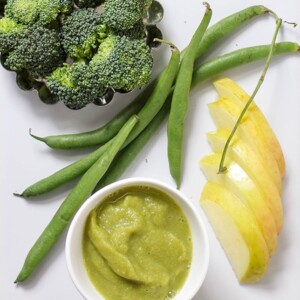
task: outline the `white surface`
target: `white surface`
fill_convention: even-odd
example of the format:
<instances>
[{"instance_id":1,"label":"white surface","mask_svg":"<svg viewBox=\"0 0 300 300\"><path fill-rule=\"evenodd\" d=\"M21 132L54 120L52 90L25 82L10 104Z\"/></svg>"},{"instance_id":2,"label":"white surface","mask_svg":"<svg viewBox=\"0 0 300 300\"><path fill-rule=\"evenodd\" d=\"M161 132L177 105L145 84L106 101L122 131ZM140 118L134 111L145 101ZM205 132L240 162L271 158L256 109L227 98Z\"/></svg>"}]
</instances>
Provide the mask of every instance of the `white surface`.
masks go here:
<instances>
[{"instance_id":1,"label":"white surface","mask_svg":"<svg viewBox=\"0 0 300 300\"><path fill-rule=\"evenodd\" d=\"M141 186L153 188L163 192L173 199L182 210L189 222L193 243L193 255L189 273L184 285L173 300L180 300L191 299L197 292L203 283L207 272L209 260L209 244L207 230L202 217L197 208L186 196L175 188L160 181L154 179L137 177L133 177L117 181L105 187L94 194L83 204L75 216L71 224L67 235L66 244L66 258L69 271L73 281L80 292L86 299L93 300L105 300L95 288L89 279L82 259L77 259L82 256L82 238L87 217L94 208L99 206L110 195L121 189L133 186Z\"/></svg>"},{"instance_id":2,"label":"white surface","mask_svg":"<svg viewBox=\"0 0 300 300\"><path fill-rule=\"evenodd\" d=\"M0 299L9 300L61 300L65 299L82 300L82 296L76 290L68 273L64 253L65 234L35 274L25 283L19 286L13 284L29 249L50 219L68 192L71 185L36 200L30 201L14 197L12 193L18 191L79 157L88 151L54 151L29 137L28 131L31 127L34 133L41 135L81 131L95 128L109 120L127 101L122 98L106 108L99 108L92 105L81 111L70 111L61 104L47 106L40 102L34 92L25 92L18 89L15 83L15 75L0 68L0 89L1 109L0 114L1 152L0 249ZM279 300L283 299L294 300L300 299L300 260L299 256L300 242L300 204L299 200L300 186L299 182L300 148L299 130L300 126L300 83L300 55L291 55L274 59L263 85L256 98L257 103L262 109L277 135L284 150L287 166L287 175L284 182L283 199L285 214L284 226L280 236L278 250L271 260L268 274L260 284L244 286L239 285L210 227L208 227L211 250L211 258L207 277L202 288L194 299L209 300ZM210 81L194 90L190 98L190 107L185 129L185 153L183 181L181 191L196 204L204 182L204 177L198 166L198 159L210 151L204 133L215 128L205 105L217 98ZM182 48L187 44L203 15L203 8L200 0L171 1L161 0L165 8L165 17L160 27L164 32L164 37ZM166 131L164 126L144 149L122 178L140 176L155 178L174 185L169 175L166 154ZM218 54L250 45L270 43L275 26L272 17L264 16L249 23L220 45L212 54ZM262 0L260 4L264 4L275 11L285 20L300 24L300 3L295 0ZM224 74L236 81L250 93L258 80L262 67L262 63L256 63ZM210 0L213 11L212 24L229 14L259 2L232 0L222 1ZM279 40L291 40L300 42L300 29L284 24L279 36ZM169 54L167 47L163 47L155 53L155 71L159 70L166 64Z\"/></svg>"}]
</instances>

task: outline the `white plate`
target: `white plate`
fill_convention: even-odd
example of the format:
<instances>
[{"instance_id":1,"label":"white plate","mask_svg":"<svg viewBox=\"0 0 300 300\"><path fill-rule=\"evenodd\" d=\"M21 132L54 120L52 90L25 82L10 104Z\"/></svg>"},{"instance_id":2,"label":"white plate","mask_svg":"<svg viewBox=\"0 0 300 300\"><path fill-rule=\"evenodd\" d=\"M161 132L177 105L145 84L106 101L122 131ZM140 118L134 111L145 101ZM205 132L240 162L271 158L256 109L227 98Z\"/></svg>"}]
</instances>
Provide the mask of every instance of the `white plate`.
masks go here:
<instances>
[{"instance_id":1,"label":"white plate","mask_svg":"<svg viewBox=\"0 0 300 300\"><path fill-rule=\"evenodd\" d=\"M63 299L82 300L81 296L74 287L67 271L64 253L65 235L39 269L28 281L20 286L15 286L13 282L18 274L28 250L46 225L67 193L71 185L36 200L28 201L13 196L12 192L19 192L28 185L73 161L88 151L54 151L27 135L30 127L38 135L45 135L94 129L107 121L131 99L125 97L102 109L92 105L80 111L70 111L61 104L50 106L41 103L34 92L24 92L17 88L14 73L6 71L0 67L0 91L1 167L0 234L1 238L0 253L0 298L7 300L44 300ZM299 183L300 147L299 131L300 127L300 83L300 57L296 55L287 55L273 60L264 83L256 98L257 103L263 111L278 136L285 154L287 166L287 174L284 185L283 198L285 214L284 226L280 236L278 250L271 260L268 274L261 283L250 286L239 285L223 252L210 227L211 259L207 277L202 288L194 299L209 300L265 300L300 299L300 260L299 256L300 242L300 203L299 199L300 187ZM205 105L217 98L210 81L193 91L190 98L190 107L185 129L185 152L183 181L181 191L193 201L197 203L205 179L198 166L198 159L210 151L205 136L205 132L215 129ZM204 10L200 0L173 1L161 0L165 10L165 17L160 26L164 33L165 38L170 40L181 48L185 47L201 19ZM122 178L141 176L159 179L169 184L174 184L169 174L166 153L166 130L164 126L143 150ZM260 17L244 26L217 48L211 55L216 55L246 46L270 43L275 26L274 21L270 16ZM260 75L263 64L257 63L225 73L251 93ZM277 12L284 20L300 23L300 4L297 0L276 1L266 0L260 2ZM212 24L224 17L247 6L257 4L257 1L246 1L232 0L222 1L210 0L213 11ZM300 41L300 29L284 24L279 36L280 40ZM158 72L166 64L169 54L167 47L161 47L155 54L155 71Z\"/></svg>"}]
</instances>

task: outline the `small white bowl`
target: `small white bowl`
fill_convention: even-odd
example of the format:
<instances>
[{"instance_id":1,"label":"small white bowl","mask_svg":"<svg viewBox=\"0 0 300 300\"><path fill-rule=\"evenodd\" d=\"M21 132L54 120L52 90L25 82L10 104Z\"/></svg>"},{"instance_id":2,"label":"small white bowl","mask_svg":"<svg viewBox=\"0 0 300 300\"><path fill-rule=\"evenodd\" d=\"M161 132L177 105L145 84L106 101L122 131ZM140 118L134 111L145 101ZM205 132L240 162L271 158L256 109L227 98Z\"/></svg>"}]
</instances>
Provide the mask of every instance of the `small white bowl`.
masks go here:
<instances>
[{"instance_id":1,"label":"small white bowl","mask_svg":"<svg viewBox=\"0 0 300 300\"><path fill-rule=\"evenodd\" d=\"M169 195L174 200L184 213L189 223L193 242L193 253L190 271L186 280L182 288L177 293L173 300L187 300L192 299L200 288L203 282L207 272L209 260L209 246L207 232L203 221L200 214L194 205L180 192L176 189L156 180L144 178L132 178L118 181L103 188L93 195L84 203L75 216L70 226L67 237L65 250L68 269L72 279L75 285L84 298L90 300L105 300L95 288L89 278L85 269L82 256L82 239L86 220L90 212L96 207L110 194L121 188L132 186L148 186L159 190Z\"/></svg>"}]
</instances>

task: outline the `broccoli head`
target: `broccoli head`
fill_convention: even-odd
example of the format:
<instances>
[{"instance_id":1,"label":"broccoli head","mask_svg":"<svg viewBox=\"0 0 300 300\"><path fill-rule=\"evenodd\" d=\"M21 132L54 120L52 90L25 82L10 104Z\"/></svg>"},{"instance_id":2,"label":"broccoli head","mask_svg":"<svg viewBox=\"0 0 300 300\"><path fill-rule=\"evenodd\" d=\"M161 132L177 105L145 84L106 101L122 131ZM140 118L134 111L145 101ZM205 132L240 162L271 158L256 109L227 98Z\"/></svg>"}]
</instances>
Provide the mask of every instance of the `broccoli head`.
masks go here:
<instances>
[{"instance_id":1,"label":"broccoli head","mask_svg":"<svg viewBox=\"0 0 300 300\"><path fill-rule=\"evenodd\" d=\"M151 4L153 0L126 0L128 1L120 0L105 0L103 7L102 19L105 24L109 27L115 30L126 30L132 28L139 20L143 18L147 10Z\"/></svg>"},{"instance_id":2,"label":"broccoli head","mask_svg":"<svg viewBox=\"0 0 300 300\"><path fill-rule=\"evenodd\" d=\"M9 18L5 17L4 17L0 19L0 52L2 53L7 52L13 50L16 46L19 40L22 36L26 30L26 28L24 25L16 23L15 21Z\"/></svg>"},{"instance_id":3,"label":"broccoli head","mask_svg":"<svg viewBox=\"0 0 300 300\"><path fill-rule=\"evenodd\" d=\"M112 30L112 34L123 36L123 35L128 37L132 39L142 39L146 38L146 33L145 26L143 22L143 20L139 20L136 24L134 24L132 28L124 30Z\"/></svg>"},{"instance_id":4,"label":"broccoli head","mask_svg":"<svg viewBox=\"0 0 300 300\"><path fill-rule=\"evenodd\" d=\"M71 65L65 64L61 67L56 69L53 73L46 77L46 83L49 90L59 98L68 108L76 110L84 107L88 104L98 99L105 94L106 88L101 85L99 81L95 80L94 76L90 72L89 66L82 61L78 61Z\"/></svg>"},{"instance_id":5,"label":"broccoli head","mask_svg":"<svg viewBox=\"0 0 300 300\"><path fill-rule=\"evenodd\" d=\"M51 72L63 63L64 59L64 54L61 47L57 32L55 30L37 26L33 26L26 29L25 33L22 36L14 50L9 53L5 61L5 65L9 70L18 71L27 70L30 75L35 78L42 77Z\"/></svg>"},{"instance_id":6,"label":"broccoli head","mask_svg":"<svg viewBox=\"0 0 300 300\"><path fill-rule=\"evenodd\" d=\"M5 7L5 16L6 16L22 24L28 25L36 23L43 25L48 24L55 20L60 13L65 13L69 11L71 7L72 0L7 0L7 3Z\"/></svg>"},{"instance_id":7,"label":"broccoli head","mask_svg":"<svg viewBox=\"0 0 300 300\"><path fill-rule=\"evenodd\" d=\"M146 45L144 40L135 39L131 39L125 36L109 35L101 44L97 53L92 59L89 64L92 70L91 71L102 85L117 90L121 90L130 91L136 88L140 88L147 84L150 79L152 70L153 60L149 47Z\"/></svg>"},{"instance_id":8,"label":"broccoli head","mask_svg":"<svg viewBox=\"0 0 300 300\"><path fill-rule=\"evenodd\" d=\"M64 20L61 32L62 44L65 51L69 56L81 59L82 58L91 58L96 51L100 42L106 35L106 26L101 24L100 14L96 12L93 8L84 8L82 9L76 10L69 16Z\"/></svg>"}]
</instances>

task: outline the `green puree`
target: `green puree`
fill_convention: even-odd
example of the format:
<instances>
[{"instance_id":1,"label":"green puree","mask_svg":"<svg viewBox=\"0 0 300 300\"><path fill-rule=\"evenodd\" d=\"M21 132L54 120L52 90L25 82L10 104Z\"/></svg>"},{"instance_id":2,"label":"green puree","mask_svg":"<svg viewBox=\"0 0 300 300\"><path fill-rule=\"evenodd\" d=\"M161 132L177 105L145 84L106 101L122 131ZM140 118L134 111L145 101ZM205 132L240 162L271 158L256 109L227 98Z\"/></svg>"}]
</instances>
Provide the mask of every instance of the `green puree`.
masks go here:
<instances>
[{"instance_id":1,"label":"green puree","mask_svg":"<svg viewBox=\"0 0 300 300\"><path fill-rule=\"evenodd\" d=\"M175 296L176 292L181 288L188 274L192 256L192 243L190 229L186 218L181 210L169 196L155 189L146 187L130 187L117 192L110 196L98 207L91 212L87 221L83 241L83 254L85 266L91 281L103 297L108 300L130 300L137 299L150 300L169 299Z\"/></svg>"}]
</instances>

